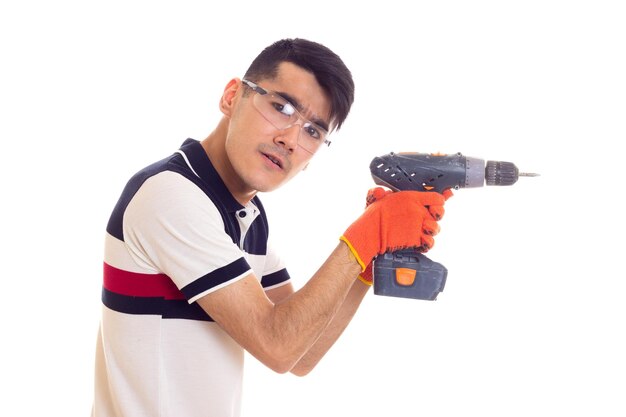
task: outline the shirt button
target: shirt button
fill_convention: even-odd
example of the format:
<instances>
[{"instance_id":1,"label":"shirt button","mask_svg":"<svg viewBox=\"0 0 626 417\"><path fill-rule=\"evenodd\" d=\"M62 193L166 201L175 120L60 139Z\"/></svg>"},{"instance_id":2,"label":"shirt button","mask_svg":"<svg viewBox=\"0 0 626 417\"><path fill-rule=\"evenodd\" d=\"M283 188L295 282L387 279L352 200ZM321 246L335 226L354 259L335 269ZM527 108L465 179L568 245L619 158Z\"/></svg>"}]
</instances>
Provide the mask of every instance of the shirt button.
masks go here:
<instances>
[{"instance_id":1,"label":"shirt button","mask_svg":"<svg viewBox=\"0 0 626 417\"><path fill-rule=\"evenodd\" d=\"M245 210L242 210L238 212L238 216L241 218L245 218L247 214Z\"/></svg>"}]
</instances>

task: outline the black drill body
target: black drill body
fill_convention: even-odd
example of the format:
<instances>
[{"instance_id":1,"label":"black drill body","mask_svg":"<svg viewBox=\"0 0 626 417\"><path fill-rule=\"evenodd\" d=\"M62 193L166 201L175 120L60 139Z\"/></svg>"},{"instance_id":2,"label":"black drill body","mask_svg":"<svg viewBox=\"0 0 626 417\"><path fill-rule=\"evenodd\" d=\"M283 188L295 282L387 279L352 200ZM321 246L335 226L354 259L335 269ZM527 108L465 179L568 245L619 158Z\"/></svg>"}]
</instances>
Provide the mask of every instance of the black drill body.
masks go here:
<instances>
[{"instance_id":1,"label":"black drill body","mask_svg":"<svg viewBox=\"0 0 626 417\"><path fill-rule=\"evenodd\" d=\"M456 189L489 185L513 185L520 175L533 176L537 174L520 174L516 166L510 162L496 161L487 161L477 158L467 157L459 153L449 155L420 153L392 153L372 159L370 170L375 183L397 191L409 190L442 192L447 189ZM429 259L417 251L411 248L381 255L374 260L374 294L429 300L435 300L439 292L443 291L447 276L447 269L442 265Z\"/></svg>"},{"instance_id":2,"label":"black drill body","mask_svg":"<svg viewBox=\"0 0 626 417\"><path fill-rule=\"evenodd\" d=\"M486 161L482 159L464 156L460 153L447 155L419 153L391 153L373 159L370 165L370 169L373 179L377 184L386 186L396 191L406 190L442 192L447 189L456 189L474 187L481 187L485 185L513 185L519 177L519 171L515 165L509 162L497 161Z\"/></svg>"}]
</instances>

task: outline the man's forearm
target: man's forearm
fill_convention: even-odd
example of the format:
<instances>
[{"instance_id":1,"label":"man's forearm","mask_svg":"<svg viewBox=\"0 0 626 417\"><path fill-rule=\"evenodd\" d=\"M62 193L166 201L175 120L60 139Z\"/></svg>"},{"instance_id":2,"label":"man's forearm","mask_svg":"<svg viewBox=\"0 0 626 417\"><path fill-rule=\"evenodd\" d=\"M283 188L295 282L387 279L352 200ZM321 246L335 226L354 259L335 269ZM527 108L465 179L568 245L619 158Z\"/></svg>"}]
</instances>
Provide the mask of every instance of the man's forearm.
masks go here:
<instances>
[{"instance_id":1,"label":"man's forearm","mask_svg":"<svg viewBox=\"0 0 626 417\"><path fill-rule=\"evenodd\" d=\"M303 376L310 372L333 345L345 329L352 319L369 288L370 287L359 280L356 280L352 286L341 307L322 334L315 343L294 367L291 371L294 375Z\"/></svg>"},{"instance_id":2,"label":"man's forearm","mask_svg":"<svg viewBox=\"0 0 626 417\"><path fill-rule=\"evenodd\" d=\"M257 279L252 274L234 283L203 297L197 301L207 313L235 340L250 353L276 372L288 372L293 368L320 338L331 322L341 309L361 269L345 243L341 242L312 278L299 290L276 304L270 301L262 289Z\"/></svg>"},{"instance_id":3,"label":"man's forearm","mask_svg":"<svg viewBox=\"0 0 626 417\"><path fill-rule=\"evenodd\" d=\"M310 351L313 346L318 344L324 333L332 329L331 324L339 314L350 316L338 322L345 321L345 325L336 327L340 329L332 341L334 342L353 315L358 303L352 308L344 309L357 277L360 268L349 248L344 242L340 242L337 247L312 278L303 287L288 298L275 306L272 321L281 329L275 328L283 341L289 340L289 343L284 343L296 352L301 352L291 366L290 371ZM319 357L332 345L331 341Z\"/></svg>"}]
</instances>

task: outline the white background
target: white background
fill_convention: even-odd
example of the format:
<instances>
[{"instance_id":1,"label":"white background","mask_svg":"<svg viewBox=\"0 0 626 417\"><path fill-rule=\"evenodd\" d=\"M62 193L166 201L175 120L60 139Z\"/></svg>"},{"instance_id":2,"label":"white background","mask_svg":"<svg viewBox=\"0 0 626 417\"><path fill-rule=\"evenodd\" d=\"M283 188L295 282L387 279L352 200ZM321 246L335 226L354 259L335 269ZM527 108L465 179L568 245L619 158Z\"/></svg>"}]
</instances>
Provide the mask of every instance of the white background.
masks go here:
<instances>
[{"instance_id":1,"label":"white background","mask_svg":"<svg viewBox=\"0 0 626 417\"><path fill-rule=\"evenodd\" d=\"M351 326L314 372L305 378L275 374L248 357L243 416L387 415L392 416L485 416L626 415L625 307L623 170L626 103L626 18L619 1L417 1L349 2L71 1L4 1L0 7L0 135L2 142L2 338L0 364L3 415L88 415L91 402L94 346L99 316L103 235L108 216L127 178L140 168L174 151L186 137L204 138L218 122L218 96L230 78L240 77L261 48L282 37L305 37L325 44L339 54L351 69L357 86L354 109L328 152L313 162L308 170L277 192L261 196L270 212L272 230L299 288L336 245L338 236L362 210L365 192L373 185L368 169L372 157L393 151L458 152L485 159L513 161L521 170L540 172L542 177L522 179L514 186L459 190L448 203L436 245L428 256L449 268L448 284L436 303L368 295Z\"/></svg>"}]
</instances>

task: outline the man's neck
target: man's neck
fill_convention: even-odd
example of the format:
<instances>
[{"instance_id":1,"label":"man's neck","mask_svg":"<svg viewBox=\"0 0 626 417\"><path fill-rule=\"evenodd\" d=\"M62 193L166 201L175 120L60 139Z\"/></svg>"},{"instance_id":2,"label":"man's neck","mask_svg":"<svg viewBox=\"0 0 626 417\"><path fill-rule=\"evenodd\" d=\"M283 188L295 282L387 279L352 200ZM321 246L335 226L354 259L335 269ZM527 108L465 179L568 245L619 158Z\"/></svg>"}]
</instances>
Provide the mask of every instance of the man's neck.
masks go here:
<instances>
[{"instance_id":1,"label":"man's neck","mask_svg":"<svg viewBox=\"0 0 626 417\"><path fill-rule=\"evenodd\" d=\"M238 202L244 206L256 195L257 191L249 189L243 182L232 166L225 150L226 128L227 121L222 119L214 131L210 133L208 137L201 141L201 144L212 164L229 191Z\"/></svg>"}]
</instances>

